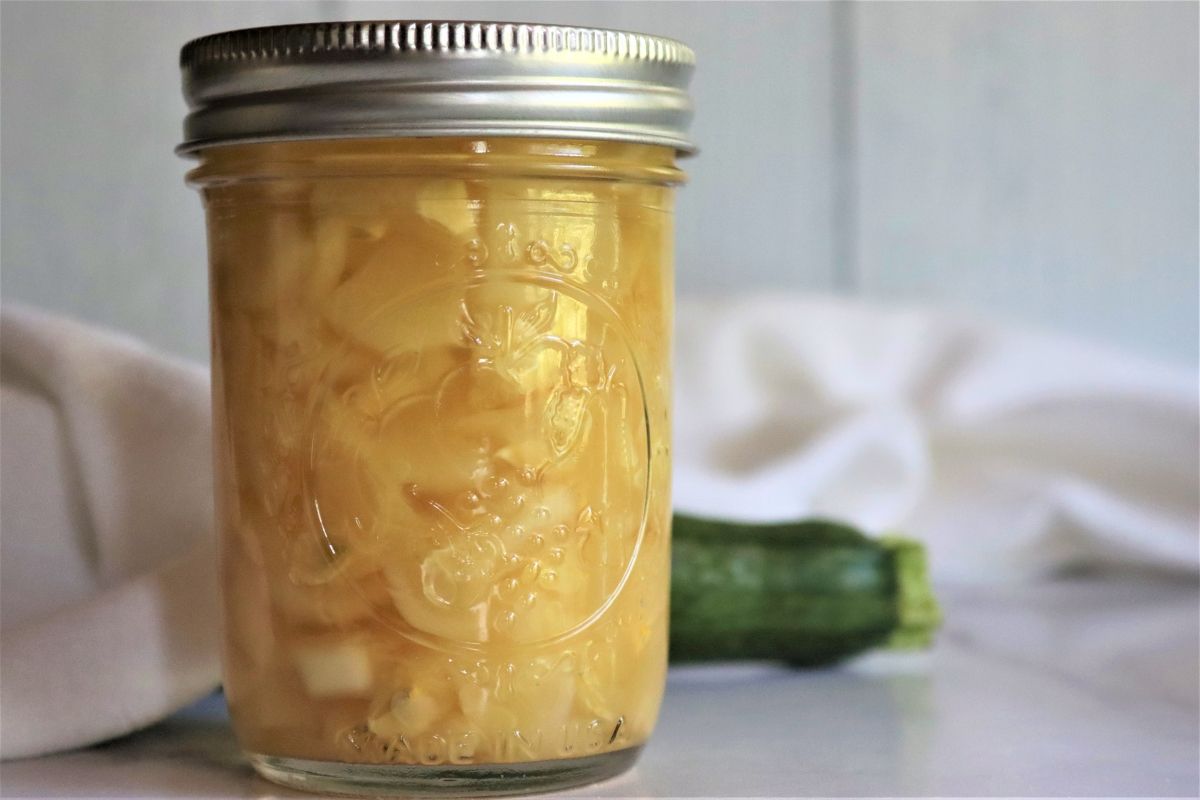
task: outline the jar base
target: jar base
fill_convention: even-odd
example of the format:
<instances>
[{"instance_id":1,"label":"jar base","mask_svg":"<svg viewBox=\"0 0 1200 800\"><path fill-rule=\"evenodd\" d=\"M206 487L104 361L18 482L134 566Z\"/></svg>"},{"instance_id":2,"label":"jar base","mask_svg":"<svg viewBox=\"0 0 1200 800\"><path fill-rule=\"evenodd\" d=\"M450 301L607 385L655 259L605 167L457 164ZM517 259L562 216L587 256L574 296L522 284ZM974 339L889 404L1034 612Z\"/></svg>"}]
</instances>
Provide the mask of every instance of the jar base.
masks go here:
<instances>
[{"instance_id":1,"label":"jar base","mask_svg":"<svg viewBox=\"0 0 1200 800\"><path fill-rule=\"evenodd\" d=\"M591 784L621 774L633 765L643 748L639 746L577 758L518 763L444 766L363 764L290 758L249 753L248 757L255 770L266 779L286 787L312 792L362 796L463 797L500 796L553 791Z\"/></svg>"}]
</instances>

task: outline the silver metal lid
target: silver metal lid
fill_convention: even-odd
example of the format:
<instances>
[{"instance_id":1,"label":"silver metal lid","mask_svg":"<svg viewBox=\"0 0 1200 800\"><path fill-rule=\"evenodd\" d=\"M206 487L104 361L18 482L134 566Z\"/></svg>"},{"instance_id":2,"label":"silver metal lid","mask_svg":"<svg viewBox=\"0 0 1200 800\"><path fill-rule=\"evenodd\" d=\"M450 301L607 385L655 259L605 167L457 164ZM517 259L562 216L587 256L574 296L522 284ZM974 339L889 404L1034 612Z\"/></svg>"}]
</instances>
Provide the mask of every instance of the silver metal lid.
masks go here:
<instances>
[{"instance_id":1,"label":"silver metal lid","mask_svg":"<svg viewBox=\"0 0 1200 800\"><path fill-rule=\"evenodd\" d=\"M680 42L656 36L600 29L492 22L370 21L275 26L222 33L191 40L180 52L184 95L189 107L180 154L220 144L306 139L436 136L500 136L561 137L637 142L670 146L686 153L696 149L686 135L693 108L686 89L694 66L694 53Z\"/></svg>"}]
</instances>

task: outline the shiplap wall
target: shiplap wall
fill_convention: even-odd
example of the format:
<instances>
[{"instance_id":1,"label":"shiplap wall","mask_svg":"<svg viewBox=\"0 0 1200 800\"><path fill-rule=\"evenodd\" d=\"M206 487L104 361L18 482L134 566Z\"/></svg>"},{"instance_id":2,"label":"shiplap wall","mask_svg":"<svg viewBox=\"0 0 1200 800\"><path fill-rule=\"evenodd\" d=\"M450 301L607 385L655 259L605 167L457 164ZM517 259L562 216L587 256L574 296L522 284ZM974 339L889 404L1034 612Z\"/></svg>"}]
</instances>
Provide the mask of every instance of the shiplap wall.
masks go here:
<instances>
[{"instance_id":1,"label":"shiplap wall","mask_svg":"<svg viewBox=\"0 0 1200 800\"><path fill-rule=\"evenodd\" d=\"M1197 4L1033 2L1029 3L889 3L853 6L851 95L855 98L856 242L852 286L872 297L940 302L1020 318L1195 361L1197 346L1198 247Z\"/></svg>"},{"instance_id":2,"label":"shiplap wall","mask_svg":"<svg viewBox=\"0 0 1200 800\"><path fill-rule=\"evenodd\" d=\"M198 199L181 184L186 165L171 154L183 112L175 63L178 46L189 37L233 27L322 19L391 17L512 18L643 30L683 38L698 51L695 134L703 153L686 164L692 178L679 203L680 291L711 294L742 290L837 291L888 301L947 306L1066 330L1161 357L1195 363L1198 337L1197 234L1197 5L1193 3L538 3L379 3L330 1L295 3L0 3L1 292L4 299L57 309L130 331L178 353L203 359L206 345L203 227Z\"/></svg>"}]
</instances>

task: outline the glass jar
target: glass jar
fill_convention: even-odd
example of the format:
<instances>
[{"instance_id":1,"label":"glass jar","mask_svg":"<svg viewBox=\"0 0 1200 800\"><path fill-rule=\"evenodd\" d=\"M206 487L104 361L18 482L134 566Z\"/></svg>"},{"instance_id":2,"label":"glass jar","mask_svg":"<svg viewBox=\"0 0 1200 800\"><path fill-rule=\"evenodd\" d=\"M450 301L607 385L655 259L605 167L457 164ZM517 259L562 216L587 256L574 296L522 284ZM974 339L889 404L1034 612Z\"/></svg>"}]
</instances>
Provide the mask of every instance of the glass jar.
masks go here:
<instances>
[{"instance_id":1,"label":"glass jar","mask_svg":"<svg viewBox=\"0 0 1200 800\"><path fill-rule=\"evenodd\" d=\"M688 109L684 92L691 54L678 43L630 34L495 24L343 23L220 34L188 44L182 55L191 114L181 150L200 159L188 178L204 194L210 250L214 436L225 616L225 688L237 737L261 775L292 787L338 792L495 794L560 788L611 776L631 765L656 722L666 668L670 508L670 339L672 319L672 202ZM665 95L676 105L647 113Z\"/></svg>"}]
</instances>

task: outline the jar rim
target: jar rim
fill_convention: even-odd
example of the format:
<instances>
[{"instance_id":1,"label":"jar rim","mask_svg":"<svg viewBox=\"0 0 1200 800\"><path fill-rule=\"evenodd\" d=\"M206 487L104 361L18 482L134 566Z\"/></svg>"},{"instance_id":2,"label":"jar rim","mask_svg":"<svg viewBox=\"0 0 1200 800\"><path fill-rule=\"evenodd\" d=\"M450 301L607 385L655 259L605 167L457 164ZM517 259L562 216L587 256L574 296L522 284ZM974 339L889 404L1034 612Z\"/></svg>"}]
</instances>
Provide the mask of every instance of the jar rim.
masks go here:
<instances>
[{"instance_id":1,"label":"jar rim","mask_svg":"<svg viewBox=\"0 0 1200 800\"><path fill-rule=\"evenodd\" d=\"M421 178L456 178L465 180L502 179L515 177L634 182L676 187L687 182L686 173L676 164L675 151L661 146L637 143L531 138L445 138L423 141L410 138L304 140L222 144L197 153L199 164L188 172L186 180L191 187L202 188L249 181L268 181Z\"/></svg>"}]
</instances>

